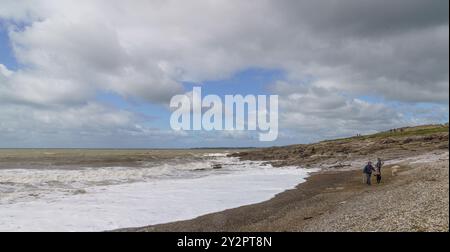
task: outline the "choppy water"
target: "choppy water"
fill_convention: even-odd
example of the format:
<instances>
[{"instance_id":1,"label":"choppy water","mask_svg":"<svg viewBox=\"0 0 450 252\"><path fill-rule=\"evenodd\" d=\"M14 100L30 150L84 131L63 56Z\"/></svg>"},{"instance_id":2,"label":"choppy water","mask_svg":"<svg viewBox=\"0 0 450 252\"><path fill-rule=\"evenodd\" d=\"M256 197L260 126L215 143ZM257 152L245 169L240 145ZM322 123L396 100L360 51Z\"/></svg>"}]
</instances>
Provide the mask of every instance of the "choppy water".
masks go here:
<instances>
[{"instance_id":1,"label":"choppy water","mask_svg":"<svg viewBox=\"0 0 450 252\"><path fill-rule=\"evenodd\" d=\"M95 231L134 226L140 226L190 218L210 212L257 202L268 199L274 195L301 182L308 175L307 171L295 167L275 168L263 162L240 161L236 158L227 157L228 150L0 150L0 231Z\"/></svg>"}]
</instances>

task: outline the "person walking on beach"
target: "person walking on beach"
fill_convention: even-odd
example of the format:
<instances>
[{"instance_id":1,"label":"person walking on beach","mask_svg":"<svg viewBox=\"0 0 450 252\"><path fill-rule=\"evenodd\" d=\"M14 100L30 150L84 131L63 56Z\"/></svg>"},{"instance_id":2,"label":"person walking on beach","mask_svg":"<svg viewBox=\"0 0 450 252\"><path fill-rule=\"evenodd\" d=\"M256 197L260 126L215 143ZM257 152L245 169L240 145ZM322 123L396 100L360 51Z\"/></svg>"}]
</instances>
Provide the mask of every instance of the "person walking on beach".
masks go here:
<instances>
[{"instance_id":1,"label":"person walking on beach","mask_svg":"<svg viewBox=\"0 0 450 252\"><path fill-rule=\"evenodd\" d=\"M375 171L374 166L373 168L372 163L370 160L366 166L365 166L363 171L366 175L366 183L367 185L371 185L371 176L373 171Z\"/></svg>"},{"instance_id":2,"label":"person walking on beach","mask_svg":"<svg viewBox=\"0 0 450 252\"><path fill-rule=\"evenodd\" d=\"M379 157L377 160L376 166L375 164L376 170L376 175L377 183L378 185L381 181L381 169L384 164L384 163Z\"/></svg>"}]
</instances>

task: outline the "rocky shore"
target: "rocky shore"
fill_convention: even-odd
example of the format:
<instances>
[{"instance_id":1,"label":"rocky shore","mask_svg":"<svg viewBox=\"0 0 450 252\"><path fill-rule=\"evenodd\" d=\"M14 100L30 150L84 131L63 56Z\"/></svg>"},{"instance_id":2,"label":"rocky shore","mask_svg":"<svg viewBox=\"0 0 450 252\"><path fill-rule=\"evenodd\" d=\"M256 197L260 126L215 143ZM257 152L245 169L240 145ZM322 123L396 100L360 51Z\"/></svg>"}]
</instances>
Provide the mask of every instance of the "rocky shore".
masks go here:
<instances>
[{"instance_id":1,"label":"rocky shore","mask_svg":"<svg viewBox=\"0 0 450 252\"><path fill-rule=\"evenodd\" d=\"M324 141L311 144L302 144L279 147L266 148L249 151L237 152L231 155L246 160L267 160L275 166L286 166L290 165L304 167L318 167L326 169L358 168L369 160L374 160L378 157L388 160L393 160L415 156L435 150L448 150L448 140L449 128L447 124L445 125L433 125L396 129L371 135Z\"/></svg>"}]
</instances>

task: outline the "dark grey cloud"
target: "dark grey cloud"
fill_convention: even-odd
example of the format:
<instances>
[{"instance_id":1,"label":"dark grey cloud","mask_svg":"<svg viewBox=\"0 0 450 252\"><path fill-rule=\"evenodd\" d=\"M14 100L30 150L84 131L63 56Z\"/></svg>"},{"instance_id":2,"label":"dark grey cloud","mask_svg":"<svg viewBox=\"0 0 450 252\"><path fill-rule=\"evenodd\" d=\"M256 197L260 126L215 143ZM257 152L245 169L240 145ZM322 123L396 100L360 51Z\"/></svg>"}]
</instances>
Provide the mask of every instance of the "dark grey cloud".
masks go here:
<instances>
[{"instance_id":1,"label":"dark grey cloud","mask_svg":"<svg viewBox=\"0 0 450 252\"><path fill-rule=\"evenodd\" d=\"M345 0L337 1L333 0L317 1L306 1L288 0L279 5L283 13L289 13L290 21L294 26L300 22L307 25L312 30L318 33L331 33L335 36L342 37L376 37L393 35L436 26L448 24L449 10L449 1L443 0L433 0L429 1L417 0L379 0L375 1L371 0Z\"/></svg>"}]
</instances>

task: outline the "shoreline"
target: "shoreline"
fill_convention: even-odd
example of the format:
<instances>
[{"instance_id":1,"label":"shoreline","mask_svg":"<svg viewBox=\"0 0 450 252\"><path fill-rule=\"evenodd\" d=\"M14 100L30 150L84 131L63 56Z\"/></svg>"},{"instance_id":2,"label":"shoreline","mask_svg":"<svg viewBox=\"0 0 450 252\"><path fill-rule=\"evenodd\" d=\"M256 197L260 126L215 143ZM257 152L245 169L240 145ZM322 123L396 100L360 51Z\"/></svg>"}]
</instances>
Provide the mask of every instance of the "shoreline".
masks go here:
<instances>
[{"instance_id":1,"label":"shoreline","mask_svg":"<svg viewBox=\"0 0 450 252\"><path fill-rule=\"evenodd\" d=\"M446 151L435 151L423 154L436 158L430 161L417 159L413 156L392 161L384 167L382 183L378 186L372 178L374 185L368 186L362 183L362 174L360 169L334 170L328 170L312 173L304 182L299 184L294 188L275 195L272 199L258 203L225 210L200 216L194 219L147 226L114 230L121 232L168 232L245 231L252 232L273 231L277 232L284 231L448 231L448 150ZM395 168L399 173L395 176L391 175L393 166L400 166Z\"/></svg>"}]
</instances>

